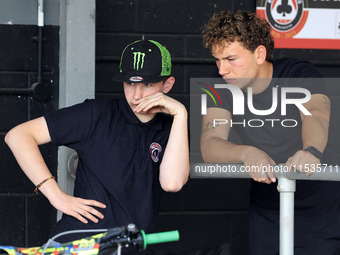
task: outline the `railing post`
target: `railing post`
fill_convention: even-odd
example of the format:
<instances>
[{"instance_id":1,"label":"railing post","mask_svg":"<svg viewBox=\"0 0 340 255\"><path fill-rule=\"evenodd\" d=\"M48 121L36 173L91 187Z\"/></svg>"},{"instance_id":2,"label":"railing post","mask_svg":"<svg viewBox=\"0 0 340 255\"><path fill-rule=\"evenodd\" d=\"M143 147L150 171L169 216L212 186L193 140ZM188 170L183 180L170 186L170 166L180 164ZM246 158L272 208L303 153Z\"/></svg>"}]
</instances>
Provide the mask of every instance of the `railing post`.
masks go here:
<instances>
[{"instance_id":1,"label":"railing post","mask_svg":"<svg viewBox=\"0 0 340 255\"><path fill-rule=\"evenodd\" d=\"M280 193L280 251L279 255L294 255L294 193L296 189L296 180L292 180L284 178L278 178L278 184L277 188Z\"/></svg>"}]
</instances>

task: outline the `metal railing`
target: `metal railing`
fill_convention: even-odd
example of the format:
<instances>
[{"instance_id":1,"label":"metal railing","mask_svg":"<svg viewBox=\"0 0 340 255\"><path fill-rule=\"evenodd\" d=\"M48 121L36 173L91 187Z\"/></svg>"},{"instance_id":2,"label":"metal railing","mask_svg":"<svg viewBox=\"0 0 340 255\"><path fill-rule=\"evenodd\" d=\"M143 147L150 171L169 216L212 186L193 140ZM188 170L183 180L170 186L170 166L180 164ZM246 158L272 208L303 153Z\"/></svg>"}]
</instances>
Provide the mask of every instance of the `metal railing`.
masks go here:
<instances>
[{"instance_id":1,"label":"metal railing","mask_svg":"<svg viewBox=\"0 0 340 255\"><path fill-rule=\"evenodd\" d=\"M29 88L0 88L0 95L19 96L30 96L35 100L39 101L39 102L48 100L49 99L51 94L51 90L50 86L46 83L35 83Z\"/></svg>"},{"instance_id":2,"label":"metal railing","mask_svg":"<svg viewBox=\"0 0 340 255\"><path fill-rule=\"evenodd\" d=\"M312 180L335 181L340 181L339 166L333 166L321 165L310 170L314 170L312 175L307 176L307 175L296 170L288 171L288 167L284 165L275 165L271 169L278 180L277 188L280 193L280 248L279 246L280 255L294 255L294 194L296 186L296 180ZM191 164L190 177L195 178L250 178L246 168L242 165L238 164L219 164L196 163Z\"/></svg>"},{"instance_id":3,"label":"metal railing","mask_svg":"<svg viewBox=\"0 0 340 255\"><path fill-rule=\"evenodd\" d=\"M42 29L44 25L44 0L38 0L38 36L31 38L37 41L38 45L37 66L37 83L32 84L30 88L0 88L0 95L19 96L31 96L35 100L39 102L46 101L50 98L51 94L51 88L48 83L42 83L42 44L43 40L42 33Z\"/></svg>"}]
</instances>

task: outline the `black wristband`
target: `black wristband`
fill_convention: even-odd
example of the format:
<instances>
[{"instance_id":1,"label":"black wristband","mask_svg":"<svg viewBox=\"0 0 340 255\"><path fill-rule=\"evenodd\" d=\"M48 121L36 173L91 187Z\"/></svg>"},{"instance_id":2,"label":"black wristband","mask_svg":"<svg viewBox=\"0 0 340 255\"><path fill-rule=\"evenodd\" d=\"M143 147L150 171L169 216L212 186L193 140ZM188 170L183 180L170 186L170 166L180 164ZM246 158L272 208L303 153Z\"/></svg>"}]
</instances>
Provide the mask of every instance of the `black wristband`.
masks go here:
<instances>
[{"instance_id":1,"label":"black wristband","mask_svg":"<svg viewBox=\"0 0 340 255\"><path fill-rule=\"evenodd\" d=\"M304 151L308 151L309 152L316 157L316 158L321 159L323 154L317 149L313 146L308 146L308 147L304 149Z\"/></svg>"}]
</instances>

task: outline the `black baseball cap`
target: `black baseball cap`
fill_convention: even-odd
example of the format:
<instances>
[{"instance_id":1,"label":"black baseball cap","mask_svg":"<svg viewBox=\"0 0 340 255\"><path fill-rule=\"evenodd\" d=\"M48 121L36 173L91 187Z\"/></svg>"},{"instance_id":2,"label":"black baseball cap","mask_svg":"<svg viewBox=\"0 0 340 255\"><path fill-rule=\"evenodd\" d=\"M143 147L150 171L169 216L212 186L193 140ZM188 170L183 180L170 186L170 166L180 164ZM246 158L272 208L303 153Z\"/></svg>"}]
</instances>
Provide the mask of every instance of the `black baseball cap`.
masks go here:
<instances>
[{"instance_id":1,"label":"black baseball cap","mask_svg":"<svg viewBox=\"0 0 340 255\"><path fill-rule=\"evenodd\" d=\"M138 40L126 46L122 53L119 68L120 69L118 74L114 76L114 80L125 82L155 83L167 79L171 74L171 57L169 51L163 46L159 43L155 41L151 40Z\"/></svg>"}]
</instances>

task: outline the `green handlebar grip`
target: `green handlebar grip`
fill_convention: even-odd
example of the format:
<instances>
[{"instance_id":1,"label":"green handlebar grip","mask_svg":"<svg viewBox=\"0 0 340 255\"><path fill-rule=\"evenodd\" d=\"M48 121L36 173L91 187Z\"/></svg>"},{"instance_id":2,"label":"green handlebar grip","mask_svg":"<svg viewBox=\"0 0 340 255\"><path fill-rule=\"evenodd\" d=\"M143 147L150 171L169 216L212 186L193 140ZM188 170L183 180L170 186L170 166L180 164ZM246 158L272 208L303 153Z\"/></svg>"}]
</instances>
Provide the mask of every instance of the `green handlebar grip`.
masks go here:
<instances>
[{"instance_id":1,"label":"green handlebar grip","mask_svg":"<svg viewBox=\"0 0 340 255\"><path fill-rule=\"evenodd\" d=\"M152 244L168 242L178 241L179 239L179 233L177 230L164 232L148 234L146 234L142 229L141 232L143 239L143 249L146 249L146 246L150 244Z\"/></svg>"}]
</instances>

